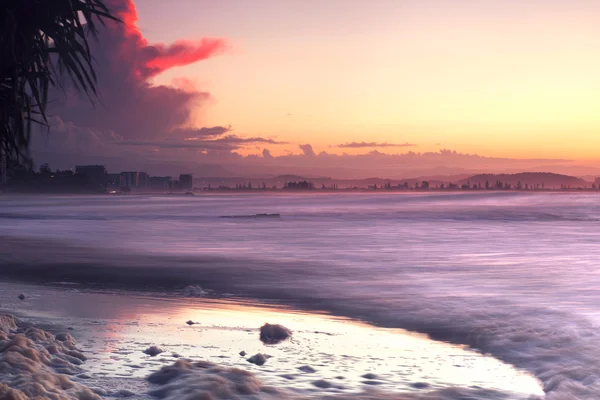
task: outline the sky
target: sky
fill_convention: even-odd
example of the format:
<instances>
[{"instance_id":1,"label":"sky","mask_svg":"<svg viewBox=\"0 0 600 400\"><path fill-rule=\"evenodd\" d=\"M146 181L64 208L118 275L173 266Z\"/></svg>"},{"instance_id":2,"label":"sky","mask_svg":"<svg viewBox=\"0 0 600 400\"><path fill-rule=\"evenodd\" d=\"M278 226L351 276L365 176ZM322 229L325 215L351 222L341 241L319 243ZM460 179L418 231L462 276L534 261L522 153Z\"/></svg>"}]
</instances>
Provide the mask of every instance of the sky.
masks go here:
<instances>
[{"instance_id":1,"label":"sky","mask_svg":"<svg viewBox=\"0 0 600 400\"><path fill-rule=\"evenodd\" d=\"M79 153L149 161L229 164L261 161L288 163L296 156L319 157L351 163L352 156L368 154L437 154L446 150L483 159L536 159L539 166L564 164L564 159L579 164L597 164L600 141L600 24L600 3L596 0L335 0L320 1L270 0L172 0L109 0L110 4L125 21L125 27L110 26L99 36L99 65L100 105L92 109L71 91L56 107L55 137L78 143L59 146ZM45 154L57 154L49 140L38 150Z\"/></svg>"}]
</instances>

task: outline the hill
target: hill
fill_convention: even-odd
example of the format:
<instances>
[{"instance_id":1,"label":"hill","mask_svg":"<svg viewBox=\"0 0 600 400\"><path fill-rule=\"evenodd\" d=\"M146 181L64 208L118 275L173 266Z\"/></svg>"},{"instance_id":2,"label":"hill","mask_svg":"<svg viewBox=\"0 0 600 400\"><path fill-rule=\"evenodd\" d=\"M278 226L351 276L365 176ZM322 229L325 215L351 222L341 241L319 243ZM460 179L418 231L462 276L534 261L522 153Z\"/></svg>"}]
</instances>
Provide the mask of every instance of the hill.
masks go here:
<instances>
[{"instance_id":1,"label":"hill","mask_svg":"<svg viewBox=\"0 0 600 400\"><path fill-rule=\"evenodd\" d=\"M591 187L591 183L580 178L572 176L552 173L536 172L525 172L513 174L478 174L456 182L459 186L468 183L471 187L473 184L485 187L487 181L492 188L498 182L505 184L509 184L514 188L520 183L522 186L537 187L549 189L560 189L561 187L580 188Z\"/></svg>"}]
</instances>

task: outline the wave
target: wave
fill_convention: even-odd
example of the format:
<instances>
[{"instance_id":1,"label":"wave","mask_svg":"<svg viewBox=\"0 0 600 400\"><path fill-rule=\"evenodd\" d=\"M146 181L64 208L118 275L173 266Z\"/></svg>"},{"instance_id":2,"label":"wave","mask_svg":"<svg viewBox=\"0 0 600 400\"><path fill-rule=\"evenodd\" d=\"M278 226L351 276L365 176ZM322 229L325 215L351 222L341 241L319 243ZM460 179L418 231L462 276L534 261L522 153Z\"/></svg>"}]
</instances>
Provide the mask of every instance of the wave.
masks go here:
<instances>
[{"instance_id":1,"label":"wave","mask_svg":"<svg viewBox=\"0 0 600 400\"><path fill-rule=\"evenodd\" d=\"M301 212L277 213L263 213L232 215L175 215L171 214L146 216L123 216L119 215L114 217L86 215L19 214L15 213L0 213L0 220L49 221L65 222L74 221L128 221L132 222L143 221L172 221L193 222L223 220L239 220L250 219L263 220L278 219L284 217L290 222L306 220L317 220L321 221L334 220L345 220L349 221L379 219L389 221L407 221L440 222L447 221L470 222L484 222L488 221L501 222L568 222L595 223L600 221L599 217L576 212L559 214L550 212L529 210L516 211L512 210L472 209L468 210L424 210L388 211L382 210L375 212L366 211L340 212L335 211L314 213Z\"/></svg>"},{"instance_id":2,"label":"wave","mask_svg":"<svg viewBox=\"0 0 600 400\"><path fill-rule=\"evenodd\" d=\"M221 218L231 218L236 219L243 218L241 219L248 218L279 218L282 216L278 213L274 213L270 214L266 213L258 213L260 214L239 215L228 215L219 217Z\"/></svg>"},{"instance_id":3,"label":"wave","mask_svg":"<svg viewBox=\"0 0 600 400\"><path fill-rule=\"evenodd\" d=\"M528 302L511 295L499 300L497 296L474 295L442 286L448 293L427 287L408 271L396 273L390 289L386 270L356 269L306 261L282 261L212 256L153 256L108 252L104 249L70 246L58 241L6 238L0 238L0 275L39 282L67 281L97 286L176 292L191 284L220 293L233 293L240 296L280 302L304 309L324 311L365 321L380 326L405 329L426 334L435 340L466 345L530 372L542 382L548 400L578 399L589 400L600 398L600 333L590 321L567 310L553 308L551 304ZM552 290L541 286L538 290ZM44 254L43 260L35 254Z\"/></svg>"}]
</instances>

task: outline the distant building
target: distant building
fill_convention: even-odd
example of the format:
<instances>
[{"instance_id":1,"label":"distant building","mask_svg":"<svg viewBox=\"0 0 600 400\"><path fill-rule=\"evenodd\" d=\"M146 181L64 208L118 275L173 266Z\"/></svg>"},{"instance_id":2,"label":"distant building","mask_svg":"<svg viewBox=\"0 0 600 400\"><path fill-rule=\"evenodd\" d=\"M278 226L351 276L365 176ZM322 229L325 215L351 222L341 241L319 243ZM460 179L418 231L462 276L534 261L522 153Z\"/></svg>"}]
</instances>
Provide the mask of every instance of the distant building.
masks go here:
<instances>
[{"instance_id":1,"label":"distant building","mask_svg":"<svg viewBox=\"0 0 600 400\"><path fill-rule=\"evenodd\" d=\"M193 188L193 178L192 174L180 174L179 179L179 186L181 190L192 190Z\"/></svg>"},{"instance_id":2,"label":"distant building","mask_svg":"<svg viewBox=\"0 0 600 400\"><path fill-rule=\"evenodd\" d=\"M119 186L124 188L125 187L132 189L141 189L143 190L147 188L149 180L148 174L144 172L139 172L130 171L126 172L121 172L120 175Z\"/></svg>"},{"instance_id":3,"label":"distant building","mask_svg":"<svg viewBox=\"0 0 600 400\"><path fill-rule=\"evenodd\" d=\"M303 181L299 182L287 182L284 187L286 189L305 190L309 190L314 189L314 184L311 182L306 181Z\"/></svg>"},{"instance_id":4,"label":"distant building","mask_svg":"<svg viewBox=\"0 0 600 400\"><path fill-rule=\"evenodd\" d=\"M107 174L107 184L110 186L114 187L118 187L120 184L120 176L122 176L118 173L113 173L115 174Z\"/></svg>"},{"instance_id":5,"label":"distant building","mask_svg":"<svg viewBox=\"0 0 600 400\"><path fill-rule=\"evenodd\" d=\"M106 168L102 165L86 165L82 166L75 166L75 173L80 175L84 175L90 178L102 179L105 180L107 175Z\"/></svg>"},{"instance_id":6,"label":"distant building","mask_svg":"<svg viewBox=\"0 0 600 400\"><path fill-rule=\"evenodd\" d=\"M104 166L102 165L86 165L82 166L75 166L75 174L85 177L89 186L106 187L108 174Z\"/></svg>"},{"instance_id":7,"label":"distant building","mask_svg":"<svg viewBox=\"0 0 600 400\"><path fill-rule=\"evenodd\" d=\"M147 188L151 190L167 190L171 189L172 185L172 178L169 176L160 177L158 176L149 176L148 181Z\"/></svg>"},{"instance_id":8,"label":"distant building","mask_svg":"<svg viewBox=\"0 0 600 400\"><path fill-rule=\"evenodd\" d=\"M146 189L148 185L149 177L147 173L143 172L139 172L138 175L138 183L137 188L140 189Z\"/></svg>"},{"instance_id":9,"label":"distant building","mask_svg":"<svg viewBox=\"0 0 600 400\"><path fill-rule=\"evenodd\" d=\"M137 188L139 183L139 173L137 172L121 172L120 177L120 187L125 187L130 189Z\"/></svg>"}]
</instances>

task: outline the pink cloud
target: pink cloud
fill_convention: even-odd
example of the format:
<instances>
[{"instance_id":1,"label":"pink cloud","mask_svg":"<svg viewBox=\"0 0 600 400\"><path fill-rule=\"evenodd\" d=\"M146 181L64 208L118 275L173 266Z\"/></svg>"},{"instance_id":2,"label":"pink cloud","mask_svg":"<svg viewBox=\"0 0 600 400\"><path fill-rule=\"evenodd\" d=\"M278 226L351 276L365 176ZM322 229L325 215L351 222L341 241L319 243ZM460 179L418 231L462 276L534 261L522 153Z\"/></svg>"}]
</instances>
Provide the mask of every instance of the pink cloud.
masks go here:
<instances>
[{"instance_id":1,"label":"pink cloud","mask_svg":"<svg viewBox=\"0 0 600 400\"><path fill-rule=\"evenodd\" d=\"M179 40L172 44L158 43L149 43L138 28L138 17L134 2L130 0L109 0L108 6L124 23L107 22L105 26L100 28L98 41L91 39L90 43L95 60L95 67L98 78L98 104L92 105L67 86L65 93L57 91L50 96L60 98L51 100L51 113L74 125L99 131L113 131L126 139L152 139L165 138L176 129L189 126L192 111L207 101L211 97L208 93L200 91L191 81L181 80L174 86L152 85L149 79L171 68L191 64L222 53L226 48L226 39L205 38L197 40Z\"/></svg>"},{"instance_id":2,"label":"pink cloud","mask_svg":"<svg viewBox=\"0 0 600 400\"><path fill-rule=\"evenodd\" d=\"M134 49L137 56L136 74L143 79L155 76L174 67L188 65L211 57L224 52L228 47L226 40L219 38L203 38L196 40L179 40L171 44L158 43L154 44L149 44L142 34L138 26L138 14L133 0L123 0L117 1L113 0L116 9L115 13L123 22L123 34L128 40L128 50ZM126 52L121 55L132 56L132 52Z\"/></svg>"}]
</instances>

